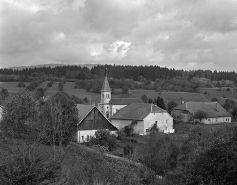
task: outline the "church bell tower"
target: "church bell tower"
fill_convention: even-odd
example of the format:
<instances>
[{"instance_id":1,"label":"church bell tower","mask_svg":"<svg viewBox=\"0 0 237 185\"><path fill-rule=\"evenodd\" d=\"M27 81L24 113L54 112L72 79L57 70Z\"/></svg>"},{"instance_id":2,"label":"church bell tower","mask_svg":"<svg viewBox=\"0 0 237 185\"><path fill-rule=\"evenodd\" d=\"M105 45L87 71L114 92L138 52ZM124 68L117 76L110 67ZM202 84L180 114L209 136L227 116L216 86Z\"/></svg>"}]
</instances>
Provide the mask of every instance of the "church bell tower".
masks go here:
<instances>
[{"instance_id":1,"label":"church bell tower","mask_svg":"<svg viewBox=\"0 0 237 185\"><path fill-rule=\"evenodd\" d=\"M106 68L106 73L104 81L102 86L101 93L101 101L99 105L99 109L103 115L107 118L109 118L111 115L110 106L109 102L110 104L111 96L111 91L108 80L107 75L107 70Z\"/></svg>"}]
</instances>

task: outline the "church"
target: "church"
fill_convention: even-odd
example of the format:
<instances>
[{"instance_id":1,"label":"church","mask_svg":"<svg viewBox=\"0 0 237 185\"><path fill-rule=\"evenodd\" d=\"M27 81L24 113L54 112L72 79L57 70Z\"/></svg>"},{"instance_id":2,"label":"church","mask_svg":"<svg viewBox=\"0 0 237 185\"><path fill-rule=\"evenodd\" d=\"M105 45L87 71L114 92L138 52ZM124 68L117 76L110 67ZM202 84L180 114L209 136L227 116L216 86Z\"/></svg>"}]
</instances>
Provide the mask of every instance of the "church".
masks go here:
<instances>
[{"instance_id":1,"label":"church","mask_svg":"<svg viewBox=\"0 0 237 185\"><path fill-rule=\"evenodd\" d=\"M122 108L133 103L143 103L141 99L132 97L123 98L125 97L117 98L112 98L111 95L111 91L108 80L107 73L106 75L102 86L101 93L101 100L97 107L104 116L108 119L112 117L116 112Z\"/></svg>"}]
</instances>

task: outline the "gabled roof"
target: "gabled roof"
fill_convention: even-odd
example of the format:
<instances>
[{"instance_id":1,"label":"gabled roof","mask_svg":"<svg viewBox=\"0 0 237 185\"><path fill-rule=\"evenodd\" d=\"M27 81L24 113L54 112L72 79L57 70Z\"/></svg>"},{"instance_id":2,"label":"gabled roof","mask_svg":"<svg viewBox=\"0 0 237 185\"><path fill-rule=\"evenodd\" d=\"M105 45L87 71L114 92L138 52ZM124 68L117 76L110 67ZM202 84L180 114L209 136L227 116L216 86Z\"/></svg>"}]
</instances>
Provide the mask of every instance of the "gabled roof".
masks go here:
<instances>
[{"instance_id":1,"label":"gabled roof","mask_svg":"<svg viewBox=\"0 0 237 185\"><path fill-rule=\"evenodd\" d=\"M78 112L79 116L78 114L79 121L79 125L80 123L91 111L95 106L91 105L77 104L77 105L76 109L77 107L79 114Z\"/></svg>"},{"instance_id":2,"label":"gabled roof","mask_svg":"<svg viewBox=\"0 0 237 185\"><path fill-rule=\"evenodd\" d=\"M107 76L106 74L102 87L101 92L111 92L111 91L107 77Z\"/></svg>"},{"instance_id":3,"label":"gabled roof","mask_svg":"<svg viewBox=\"0 0 237 185\"><path fill-rule=\"evenodd\" d=\"M143 101L141 99L137 98L112 98L110 102L111 105L128 105L132 103L143 103Z\"/></svg>"},{"instance_id":4,"label":"gabled roof","mask_svg":"<svg viewBox=\"0 0 237 185\"><path fill-rule=\"evenodd\" d=\"M173 110L184 110L190 112L192 115L194 112L194 117L195 115L195 114L198 110L204 111L207 115L207 117L211 118L216 117L231 117L230 113L225 110L218 102L187 102L185 103L180 105L172 109Z\"/></svg>"},{"instance_id":5,"label":"gabled roof","mask_svg":"<svg viewBox=\"0 0 237 185\"><path fill-rule=\"evenodd\" d=\"M132 120L142 120L150 113L167 113L166 111L153 104L141 103L133 103L121 109L110 118L111 119L115 119Z\"/></svg>"}]
</instances>

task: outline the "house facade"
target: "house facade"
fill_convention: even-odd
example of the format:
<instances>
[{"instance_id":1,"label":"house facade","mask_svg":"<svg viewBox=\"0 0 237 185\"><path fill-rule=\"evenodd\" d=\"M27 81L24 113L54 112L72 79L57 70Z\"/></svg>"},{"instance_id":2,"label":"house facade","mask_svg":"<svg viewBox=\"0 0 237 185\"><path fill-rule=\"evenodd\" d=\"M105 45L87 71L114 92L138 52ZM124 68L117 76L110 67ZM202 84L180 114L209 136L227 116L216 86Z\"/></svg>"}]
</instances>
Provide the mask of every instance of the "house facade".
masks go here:
<instances>
[{"instance_id":1,"label":"house facade","mask_svg":"<svg viewBox=\"0 0 237 185\"><path fill-rule=\"evenodd\" d=\"M140 135L146 135L150 134L150 129L156 124L159 131L166 133L174 133L173 124L173 119L171 115L166 111L153 104L139 103L133 103L121 109L110 118L111 122L116 128L121 129L129 125L134 121L138 122L137 123L134 127L134 131Z\"/></svg>"},{"instance_id":2,"label":"house facade","mask_svg":"<svg viewBox=\"0 0 237 185\"><path fill-rule=\"evenodd\" d=\"M77 126L77 135L76 140L81 143L83 142L87 142L91 139L90 138L94 136L96 131L101 130L108 130L112 133L115 133L117 130L117 128L113 126L110 122L95 106L91 105L89 105L77 104L77 108L79 112L79 122Z\"/></svg>"},{"instance_id":3,"label":"house facade","mask_svg":"<svg viewBox=\"0 0 237 185\"><path fill-rule=\"evenodd\" d=\"M111 95L111 91L108 80L107 75L106 74L102 87L101 92L101 100L97 107L106 118L108 119L114 115L117 111L126 106L132 103L143 103L141 99L129 96L130 97L112 98Z\"/></svg>"},{"instance_id":4,"label":"house facade","mask_svg":"<svg viewBox=\"0 0 237 185\"><path fill-rule=\"evenodd\" d=\"M171 110L171 115L176 118L179 117L182 121L187 122L192 122L199 121L206 124L212 124L223 123L225 122L230 123L231 121L231 114L224 109L218 102L186 102L176 107ZM200 121L200 116L198 115L200 111L205 113L206 114Z\"/></svg>"}]
</instances>

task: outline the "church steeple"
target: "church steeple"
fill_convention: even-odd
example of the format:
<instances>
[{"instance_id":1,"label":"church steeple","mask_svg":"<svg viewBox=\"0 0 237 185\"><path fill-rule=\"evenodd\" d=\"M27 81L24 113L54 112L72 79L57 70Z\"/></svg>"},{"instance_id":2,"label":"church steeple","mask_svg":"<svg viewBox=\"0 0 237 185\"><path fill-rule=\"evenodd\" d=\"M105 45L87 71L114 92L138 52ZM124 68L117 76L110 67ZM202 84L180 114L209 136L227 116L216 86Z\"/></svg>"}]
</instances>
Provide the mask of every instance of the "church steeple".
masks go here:
<instances>
[{"instance_id":1,"label":"church steeple","mask_svg":"<svg viewBox=\"0 0 237 185\"><path fill-rule=\"evenodd\" d=\"M109 103L111 99L111 91L108 80L107 75L107 67L106 69L106 73L104 81L102 86L101 93L101 103L104 104L109 104Z\"/></svg>"},{"instance_id":2,"label":"church steeple","mask_svg":"<svg viewBox=\"0 0 237 185\"><path fill-rule=\"evenodd\" d=\"M111 92L111 91L107 77L107 73L106 75L102 86L101 92Z\"/></svg>"}]
</instances>

